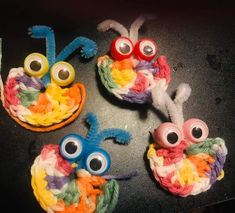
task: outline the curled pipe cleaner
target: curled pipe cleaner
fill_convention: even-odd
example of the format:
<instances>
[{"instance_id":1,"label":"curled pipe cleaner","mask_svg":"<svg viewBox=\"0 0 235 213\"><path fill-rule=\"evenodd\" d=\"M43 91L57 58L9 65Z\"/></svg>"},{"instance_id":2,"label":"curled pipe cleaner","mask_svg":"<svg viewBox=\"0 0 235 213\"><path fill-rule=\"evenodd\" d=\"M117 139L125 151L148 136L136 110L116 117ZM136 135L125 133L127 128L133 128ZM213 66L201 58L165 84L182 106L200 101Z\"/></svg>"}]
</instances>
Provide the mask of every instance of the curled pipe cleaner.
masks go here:
<instances>
[{"instance_id":1,"label":"curled pipe cleaner","mask_svg":"<svg viewBox=\"0 0 235 213\"><path fill-rule=\"evenodd\" d=\"M77 49L81 47L82 48L81 52L81 56L85 58L89 58L93 56L97 53L97 47L95 42L87 38L83 37L78 37L75 39L61 51L61 53L57 56L56 61L62 61L64 60Z\"/></svg>"},{"instance_id":2,"label":"curled pipe cleaner","mask_svg":"<svg viewBox=\"0 0 235 213\"><path fill-rule=\"evenodd\" d=\"M203 121L196 118L192 118L184 121L183 112L183 103L188 100L192 90L188 84L183 83L178 86L174 102L166 92L156 87L152 90L153 106L160 110L165 110L167 111L172 122L166 122L161 124L153 131L153 136L155 143L149 145L149 148L147 156L149 160L151 169L156 180L162 187L172 193L172 194L184 197L191 195L196 195L209 189L217 180L221 180L224 176L223 168L226 159L227 151L224 140L220 138L208 138L209 132L207 124Z\"/></svg>"},{"instance_id":3,"label":"curled pipe cleaner","mask_svg":"<svg viewBox=\"0 0 235 213\"><path fill-rule=\"evenodd\" d=\"M118 32L121 36L114 39L111 44L110 47L109 55L105 55L98 58L97 66L99 75L102 83L108 91L118 98L118 99L137 104L152 103L151 90L160 85L162 90L166 90L171 80L171 71L165 56L159 56L154 60L158 53L158 47L154 39L150 38L138 38L139 30L144 23L145 19L149 20L154 18L154 16L148 15L141 15L132 23L129 30L118 22L114 20L109 19L102 22L97 26L98 30L103 32L112 29Z\"/></svg>"},{"instance_id":4,"label":"curled pipe cleaner","mask_svg":"<svg viewBox=\"0 0 235 213\"><path fill-rule=\"evenodd\" d=\"M89 130L86 137L73 133L69 134L62 138L59 145L52 144L44 145L40 155L34 160L34 163L31 168L31 173L32 177L31 182L34 194L43 209L48 212L112 212L117 204L119 195L119 185L117 180L127 180L140 174L137 170L124 175L103 175L107 171L110 165L110 157L106 151L99 146L104 139L111 137L123 143L128 143L131 137L128 133L123 130L124 132L116 131L120 129L112 129L109 134L109 129L99 132L99 123L94 113L88 113L85 120L90 126Z\"/></svg>"},{"instance_id":5,"label":"curled pipe cleaner","mask_svg":"<svg viewBox=\"0 0 235 213\"><path fill-rule=\"evenodd\" d=\"M34 52L28 55L24 60L23 67L12 68L9 72L5 85L1 82L1 98L4 107L13 119L22 126L33 131L43 132L46 131L51 131L62 127L74 121L79 115L85 103L86 93L85 86L80 83L74 83L76 71L72 65L64 60L75 51L80 48L80 55L85 58L89 58L93 56L97 53L97 47L96 43L89 39L84 37L78 37L66 46L56 58L55 36L53 31L50 27L42 25L36 25L28 28L28 33L32 38L41 39L45 39L46 47L46 56L40 53Z\"/></svg>"},{"instance_id":6,"label":"curled pipe cleaner","mask_svg":"<svg viewBox=\"0 0 235 213\"><path fill-rule=\"evenodd\" d=\"M34 25L28 29L28 34L33 38L42 39L46 39L46 52L47 58L49 62L49 66L51 67L55 62L56 56L56 52L55 37L54 32L50 27L42 25Z\"/></svg>"}]
</instances>

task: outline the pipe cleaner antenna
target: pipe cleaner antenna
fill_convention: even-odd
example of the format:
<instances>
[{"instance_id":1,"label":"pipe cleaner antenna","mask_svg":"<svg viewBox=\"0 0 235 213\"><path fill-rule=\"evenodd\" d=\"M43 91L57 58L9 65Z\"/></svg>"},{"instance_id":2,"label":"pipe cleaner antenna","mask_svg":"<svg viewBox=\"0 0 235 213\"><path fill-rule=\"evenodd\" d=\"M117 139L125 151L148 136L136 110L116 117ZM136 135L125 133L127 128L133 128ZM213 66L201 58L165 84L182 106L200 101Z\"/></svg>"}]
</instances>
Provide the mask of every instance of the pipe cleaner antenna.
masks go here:
<instances>
[{"instance_id":1,"label":"pipe cleaner antenna","mask_svg":"<svg viewBox=\"0 0 235 213\"><path fill-rule=\"evenodd\" d=\"M46 51L47 57L49 64L50 67L55 63L56 53L55 37L54 32L50 27L42 25L36 25L31 27L30 26L28 34L33 38L41 39L45 39L46 41Z\"/></svg>"},{"instance_id":2,"label":"pipe cleaner antenna","mask_svg":"<svg viewBox=\"0 0 235 213\"><path fill-rule=\"evenodd\" d=\"M95 42L87 38L83 37L78 37L75 39L64 48L57 57L56 60L56 62L65 60L67 58L74 52L79 48L81 48L81 56L85 58L89 58L94 56L97 52L97 46Z\"/></svg>"},{"instance_id":3,"label":"pipe cleaner antenna","mask_svg":"<svg viewBox=\"0 0 235 213\"><path fill-rule=\"evenodd\" d=\"M99 133L98 134L99 128L99 123L97 119L96 115L90 112L91 113L88 113L86 117L86 121L90 126L90 128L86 136L86 139L93 143L97 144L95 145L100 145L104 140L109 138L113 138L119 143L123 144L127 144L130 142L131 138L131 134L128 132L124 130L115 128L111 128L103 130Z\"/></svg>"},{"instance_id":4,"label":"pipe cleaner antenna","mask_svg":"<svg viewBox=\"0 0 235 213\"><path fill-rule=\"evenodd\" d=\"M98 31L104 32L110 30L108 29L113 29L118 32L121 36L128 37L129 35L128 31L123 25L116 21L111 19L107 19L109 20L106 20L100 23L97 27Z\"/></svg>"},{"instance_id":5,"label":"pipe cleaner antenna","mask_svg":"<svg viewBox=\"0 0 235 213\"><path fill-rule=\"evenodd\" d=\"M86 139L90 141L94 141L97 137L97 135L99 128L99 123L95 114L91 113L88 113L86 117L86 121L90 126L90 128L86 136Z\"/></svg>"},{"instance_id":6,"label":"pipe cleaner antenna","mask_svg":"<svg viewBox=\"0 0 235 213\"><path fill-rule=\"evenodd\" d=\"M166 108L172 122L175 123L181 130L184 121L183 112L183 104L189 97L191 93L191 89L189 85L185 83L183 83L178 86L176 94L175 102L173 101L172 100L170 96L166 93L166 91L159 86L156 86L152 91L153 101L153 105L156 109L160 110L158 109Z\"/></svg>"},{"instance_id":7,"label":"pipe cleaner antenna","mask_svg":"<svg viewBox=\"0 0 235 213\"><path fill-rule=\"evenodd\" d=\"M139 32L138 32L142 25L144 24L145 20L151 20L155 19L155 16L153 15L149 15L145 14L147 15L140 15L131 25L129 32L129 36L133 43L135 44L138 40L138 36Z\"/></svg>"},{"instance_id":8,"label":"pipe cleaner antenna","mask_svg":"<svg viewBox=\"0 0 235 213\"><path fill-rule=\"evenodd\" d=\"M120 129L112 128L108 128L110 129L106 129L100 132L97 136L98 139L97 142L98 143L100 144L101 143L106 139L110 138L114 138L116 142L117 142L121 144L128 144L130 142L131 138L131 134L124 130Z\"/></svg>"},{"instance_id":9,"label":"pipe cleaner antenna","mask_svg":"<svg viewBox=\"0 0 235 213\"><path fill-rule=\"evenodd\" d=\"M134 42L132 43L136 43L138 40L138 32L141 27L145 21L145 17L141 15L142 16L139 16L131 25L130 30L129 34L130 32L130 39Z\"/></svg>"}]
</instances>

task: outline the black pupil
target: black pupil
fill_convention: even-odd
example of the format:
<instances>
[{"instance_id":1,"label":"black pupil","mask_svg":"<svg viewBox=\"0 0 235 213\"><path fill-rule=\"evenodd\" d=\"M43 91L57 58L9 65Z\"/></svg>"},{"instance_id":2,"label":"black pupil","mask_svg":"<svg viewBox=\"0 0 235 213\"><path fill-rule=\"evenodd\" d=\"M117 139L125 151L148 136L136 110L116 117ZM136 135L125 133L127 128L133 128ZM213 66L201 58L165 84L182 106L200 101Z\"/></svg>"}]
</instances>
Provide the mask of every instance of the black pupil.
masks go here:
<instances>
[{"instance_id":1,"label":"black pupil","mask_svg":"<svg viewBox=\"0 0 235 213\"><path fill-rule=\"evenodd\" d=\"M102 162L99 158L95 158L91 160L90 163L90 168L94 171L98 171L102 166Z\"/></svg>"},{"instance_id":2,"label":"black pupil","mask_svg":"<svg viewBox=\"0 0 235 213\"><path fill-rule=\"evenodd\" d=\"M144 53L147 55L151 55L153 52L153 48L151 46L147 45L143 48Z\"/></svg>"},{"instance_id":3,"label":"black pupil","mask_svg":"<svg viewBox=\"0 0 235 213\"><path fill-rule=\"evenodd\" d=\"M39 71L41 69L41 65L40 61L37 61L35 60L31 62L30 65L31 70L35 71Z\"/></svg>"},{"instance_id":4,"label":"black pupil","mask_svg":"<svg viewBox=\"0 0 235 213\"><path fill-rule=\"evenodd\" d=\"M77 150L77 144L74 142L68 142L65 147L66 152L69 154L74 154Z\"/></svg>"},{"instance_id":5,"label":"black pupil","mask_svg":"<svg viewBox=\"0 0 235 213\"><path fill-rule=\"evenodd\" d=\"M61 69L58 73L58 75L61 80L65 80L68 79L69 75L69 71L66 69Z\"/></svg>"},{"instance_id":6,"label":"black pupil","mask_svg":"<svg viewBox=\"0 0 235 213\"><path fill-rule=\"evenodd\" d=\"M126 43L122 42L124 43L121 43L119 49L121 53L126 54L130 52L130 46Z\"/></svg>"},{"instance_id":7,"label":"black pupil","mask_svg":"<svg viewBox=\"0 0 235 213\"><path fill-rule=\"evenodd\" d=\"M178 135L174 132L170 132L172 133L168 133L167 137L167 141L172 144L175 144L178 140Z\"/></svg>"},{"instance_id":8,"label":"black pupil","mask_svg":"<svg viewBox=\"0 0 235 213\"><path fill-rule=\"evenodd\" d=\"M197 138L198 140L202 135L202 129L199 127L195 127L192 129L192 133L193 137Z\"/></svg>"}]
</instances>

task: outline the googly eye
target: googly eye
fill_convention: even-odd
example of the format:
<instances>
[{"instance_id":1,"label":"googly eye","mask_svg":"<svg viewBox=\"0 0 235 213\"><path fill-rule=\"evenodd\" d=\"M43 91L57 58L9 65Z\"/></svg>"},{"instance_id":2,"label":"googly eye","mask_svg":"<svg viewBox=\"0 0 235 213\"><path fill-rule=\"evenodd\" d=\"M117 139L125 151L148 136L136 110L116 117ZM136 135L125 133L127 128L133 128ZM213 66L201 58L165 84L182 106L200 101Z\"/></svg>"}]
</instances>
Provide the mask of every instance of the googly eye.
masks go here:
<instances>
[{"instance_id":1,"label":"googly eye","mask_svg":"<svg viewBox=\"0 0 235 213\"><path fill-rule=\"evenodd\" d=\"M178 127L175 124L167 122L162 124L156 129L155 129L154 133L154 137L155 141L156 142L160 145L165 148L169 148L177 146L181 141L182 140L182 136L181 132Z\"/></svg>"},{"instance_id":2,"label":"googly eye","mask_svg":"<svg viewBox=\"0 0 235 213\"><path fill-rule=\"evenodd\" d=\"M75 78L75 71L72 65L66 62L60 61L62 62L57 62L57 63L53 65L50 72L52 80L57 84L60 86L66 86L73 82Z\"/></svg>"},{"instance_id":3,"label":"googly eye","mask_svg":"<svg viewBox=\"0 0 235 213\"><path fill-rule=\"evenodd\" d=\"M87 156L85 161L86 163L86 168L91 174L96 175L101 175L108 171L109 167L110 169L111 159L108 153L105 151L101 149L97 149L97 150L93 152L88 155Z\"/></svg>"},{"instance_id":4,"label":"googly eye","mask_svg":"<svg viewBox=\"0 0 235 213\"><path fill-rule=\"evenodd\" d=\"M69 134L71 135L66 136L61 140L60 145L60 152L62 156L66 159L71 161L75 160L79 160L82 156L84 151L84 143L83 138L78 135L73 134Z\"/></svg>"},{"instance_id":5,"label":"googly eye","mask_svg":"<svg viewBox=\"0 0 235 213\"><path fill-rule=\"evenodd\" d=\"M139 58L148 61L152 60L157 53L157 46L153 39L140 39L136 44L134 50L134 52L137 58Z\"/></svg>"},{"instance_id":6,"label":"googly eye","mask_svg":"<svg viewBox=\"0 0 235 213\"><path fill-rule=\"evenodd\" d=\"M125 37L120 37L114 40L113 41L111 45L111 54L114 59L119 61L125 59L126 59L130 57L133 51L133 45L130 39Z\"/></svg>"},{"instance_id":7,"label":"googly eye","mask_svg":"<svg viewBox=\"0 0 235 213\"><path fill-rule=\"evenodd\" d=\"M24 63L24 69L25 71L28 75L40 78L45 75L48 71L49 67L49 64L47 58L43 55L39 53L32 53L25 58Z\"/></svg>"},{"instance_id":8,"label":"googly eye","mask_svg":"<svg viewBox=\"0 0 235 213\"><path fill-rule=\"evenodd\" d=\"M194 118L186 121L183 126L184 132L184 134L185 138L186 138L192 142L197 143L204 141L208 136L209 132L209 130L207 124L203 121L199 119L194 119Z\"/></svg>"}]
</instances>

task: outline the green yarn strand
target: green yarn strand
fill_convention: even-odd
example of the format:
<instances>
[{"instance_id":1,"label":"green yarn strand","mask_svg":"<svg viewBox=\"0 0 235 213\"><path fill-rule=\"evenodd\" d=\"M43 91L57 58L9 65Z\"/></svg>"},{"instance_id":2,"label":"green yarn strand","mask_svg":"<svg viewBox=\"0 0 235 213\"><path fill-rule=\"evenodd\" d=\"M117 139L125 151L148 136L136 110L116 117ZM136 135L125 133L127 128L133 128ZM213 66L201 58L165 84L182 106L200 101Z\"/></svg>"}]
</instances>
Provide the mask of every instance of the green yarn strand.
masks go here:
<instances>
[{"instance_id":1,"label":"green yarn strand","mask_svg":"<svg viewBox=\"0 0 235 213\"><path fill-rule=\"evenodd\" d=\"M100 66L98 66L98 72L100 76L102 82L108 91L112 93L112 89L117 88L118 88L117 84L113 81L111 74L111 66L110 66L113 62L113 60L109 59L106 60L106 61L100 64Z\"/></svg>"},{"instance_id":2,"label":"green yarn strand","mask_svg":"<svg viewBox=\"0 0 235 213\"><path fill-rule=\"evenodd\" d=\"M56 195L57 199L61 200L65 200L64 201L66 205L66 206L70 206L69 205L74 203L78 203L80 196L81 193L80 192L77 187L75 180L72 180L69 184L65 191Z\"/></svg>"},{"instance_id":3,"label":"green yarn strand","mask_svg":"<svg viewBox=\"0 0 235 213\"><path fill-rule=\"evenodd\" d=\"M115 180L111 180L103 185L102 186L103 194L98 198L98 202L96 210L96 213L111 213L114 209L118 201L119 193L119 185L117 181Z\"/></svg>"},{"instance_id":4,"label":"green yarn strand","mask_svg":"<svg viewBox=\"0 0 235 213\"><path fill-rule=\"evenodd\" d=\"M213 156L214 155L215 155L216 150L213 149L213 146L216 145L221 145L219 144L224 143L224 140L220 138L208 138L203 142L198 144L194 144L190 146L186 150L186 154L189 155L196 155L200 153L206 153Z\"/></svg>"},{"instance_id":5,"label":"green yarn strand","mask_svg":"<svg viewBox=\"0 0 235 213\"><path fill-rule=\"evenodd\" d=\"M39 91L35 90L24 90L22 89L20 93L16 96L20 99L21 104L25 107L29 107L32 103L33 101L37 100L40 93Z\"/></svg>"}]
</instances>

